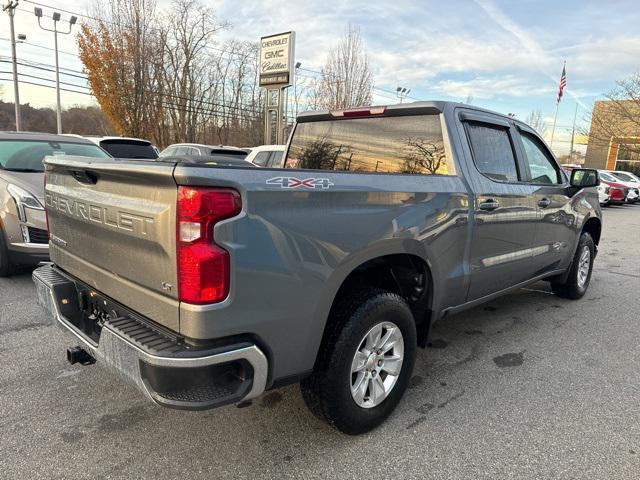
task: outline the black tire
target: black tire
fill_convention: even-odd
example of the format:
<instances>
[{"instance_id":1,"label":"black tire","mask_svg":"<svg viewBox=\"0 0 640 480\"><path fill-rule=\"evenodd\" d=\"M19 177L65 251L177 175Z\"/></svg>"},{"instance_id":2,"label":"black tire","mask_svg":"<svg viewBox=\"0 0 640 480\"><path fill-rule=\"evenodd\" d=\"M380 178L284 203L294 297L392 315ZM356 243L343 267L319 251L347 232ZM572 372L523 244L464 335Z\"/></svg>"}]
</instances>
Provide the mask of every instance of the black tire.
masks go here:
<instances>
[{"instance_id":1,"label":"black tire","mask_svg":"<svg viewBox=\"0 0 640 480\"><path fill-rule=\"evenodd\" d=\"M9 253L5 241L4 232L0 229L0 277L4 277L9 276L15 273L15 268L11 261L9 257Z\"/></svg>"},{"instance_id":2,"label":"black tire","mask_svg":"<svg viewBox=\"0 0 640 480\"><path fill-rule=\"evenodd\" d=\"M595 254L595 245L590 233L583 232L579 240L578 247L574 256L566 281L562 282L554 281L551 282L552 291L560 297L570 299L579 299L583 297L587 290L589 285L593 269ZM586 248L589 253L589 261L588 274L583 282L579 281L580 269L580 259Z\"/></svg>"},{"instance_id":3,"label":"black tire","mask_svg":"<svg viewBox=\"0 0 640 480\"><path fill-rule=\"evenodd\" d=\"M309 409L317 416L345 434L355 435L369 431L381 424L393 411L401 399L407 387L414 365L417 345L415 321L407 303L397 294L374 288L366 288L347 294L332 307L327 330L323 339L313 373L301 382L302 395ZM365 408L358 405L351 394L351 367L354 356L361 344L363 337L374 327L384 321L392 322L399 327L404 343L404 355L400 372L395 383L384 400L376 406Z\"/></svg>"}]
</instances>

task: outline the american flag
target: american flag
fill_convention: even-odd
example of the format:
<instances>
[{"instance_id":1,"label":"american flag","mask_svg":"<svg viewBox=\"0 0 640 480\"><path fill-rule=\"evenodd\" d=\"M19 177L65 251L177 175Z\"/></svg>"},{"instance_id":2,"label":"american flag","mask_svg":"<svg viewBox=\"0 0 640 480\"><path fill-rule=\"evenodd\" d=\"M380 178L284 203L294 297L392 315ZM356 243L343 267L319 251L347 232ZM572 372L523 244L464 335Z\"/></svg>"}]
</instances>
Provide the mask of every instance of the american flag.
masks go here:
<instances>
[{"instance_id":1,"label":"american flag","mask_svg":"<svg viewBox=\"0 0 640 480\"><path fill-rule=\"evenodd\" d=\"M559 103L560 102L563 95L564 88L565 88L567 83L566 72L566 65L563 65L563 68L559 84L557 96L557 103Z\"/></svg>"}]
</instances>

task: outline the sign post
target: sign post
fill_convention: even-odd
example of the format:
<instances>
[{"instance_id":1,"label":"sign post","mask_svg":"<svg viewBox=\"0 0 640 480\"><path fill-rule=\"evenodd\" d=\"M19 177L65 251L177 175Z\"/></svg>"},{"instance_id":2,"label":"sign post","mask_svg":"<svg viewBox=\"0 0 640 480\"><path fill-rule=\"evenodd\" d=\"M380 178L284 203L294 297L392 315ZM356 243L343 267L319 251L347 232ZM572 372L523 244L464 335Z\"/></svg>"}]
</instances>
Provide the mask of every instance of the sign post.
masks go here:
<instances>
[{"instance_id":1,"label":"sign post","mask_svg":"<svg viewBox=\"0 0 640 480\"><path fill-rule=\"evenodd\" d=\"M259 84L266 89L265 114L265 144L283 144L286 113L286 90L292 83L294 72L293 64L294 58L295 32L292 31L260 38L260 59Z\"/></svg>"}]
</instances>

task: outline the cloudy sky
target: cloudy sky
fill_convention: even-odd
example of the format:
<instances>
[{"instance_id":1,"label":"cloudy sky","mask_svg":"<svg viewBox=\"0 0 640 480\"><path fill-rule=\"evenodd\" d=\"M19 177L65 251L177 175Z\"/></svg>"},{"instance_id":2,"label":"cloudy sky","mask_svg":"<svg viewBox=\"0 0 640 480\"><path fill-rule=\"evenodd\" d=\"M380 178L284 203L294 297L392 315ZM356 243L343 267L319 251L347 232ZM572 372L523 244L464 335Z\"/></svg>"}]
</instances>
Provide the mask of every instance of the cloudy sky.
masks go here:
<instances>
[{"instance_id":1,"label":"cloudy sky","mask_svg":"<svg viewBox=\"0 0 640 480\"><path fill-rule=\"evenodd\" d=\"M520 0L392 0L332 0L312 1L272 0L202 0L233 26L220 37L255 40L264 35L295 29L297 35L296 58L309 70L319 70L329 48L344 31L348 22L359 27L366 42L375 81L375 103L386 104L398 101L392 92L399 86L411 88L411 99L442 99L463 101L472 96L472 103L504 113L513 113L523 120L532 109L540 110L550 124L555 108L555 96L563 61L567 62L568 85L558 116L559 133L566 139L578 104L578 123L583 122L594 101L613 88L615 81L640 70L640 10L635 0L582 1ZM34 2L21 0L16 16L16 32L27 34L27 44L18 45L18 58L39 63L44 68L53 64L52 34L39 30L33 13ZM68 89L85 91L86 82L78 76L82 68L72 34L60 40L60 63L71 74L62 77ZM21 100L37 106L54 104L54 90L24 84L21 88ZM8 31L8 19L4 13L0 21L0 78L10 79ZM86 14L92 0L39 0L41 4ZM63 106L92 102L91 96L63 91ZM4 101L12 101L14 92L10 83L2 80ZM53 72L23 68L21 72L53 79ZM169 2L160 0L160 7ZM303 75L315 75L304 70Z\"/></svg>"}]
</instances>

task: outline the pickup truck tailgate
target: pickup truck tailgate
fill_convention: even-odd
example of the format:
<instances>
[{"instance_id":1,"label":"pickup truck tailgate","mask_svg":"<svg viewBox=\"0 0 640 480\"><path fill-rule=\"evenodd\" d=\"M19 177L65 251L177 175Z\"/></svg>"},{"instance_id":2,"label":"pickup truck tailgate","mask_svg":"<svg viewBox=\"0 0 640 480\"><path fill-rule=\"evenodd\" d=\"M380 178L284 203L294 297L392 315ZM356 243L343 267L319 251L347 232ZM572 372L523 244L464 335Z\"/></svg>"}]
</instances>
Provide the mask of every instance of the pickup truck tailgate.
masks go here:
<instances>
[{"instance_id":1,"label":"pickup truck tailgate","mask_svg":"<svg viewBox=\"0 0 640 480\"><path fill-rule=\"evenodd\" d=\"M141 314L173 330L179 330L179 302L177 298L176 229L176 207L177 187L173 177L174 164L170 163L134 161L120 162L113 160L104 161L79 157L60 159L49 157L46 161L47 174L45 196L50 232L50 257L56 265L95 289Z\"/></svg>"}]
</instances>

